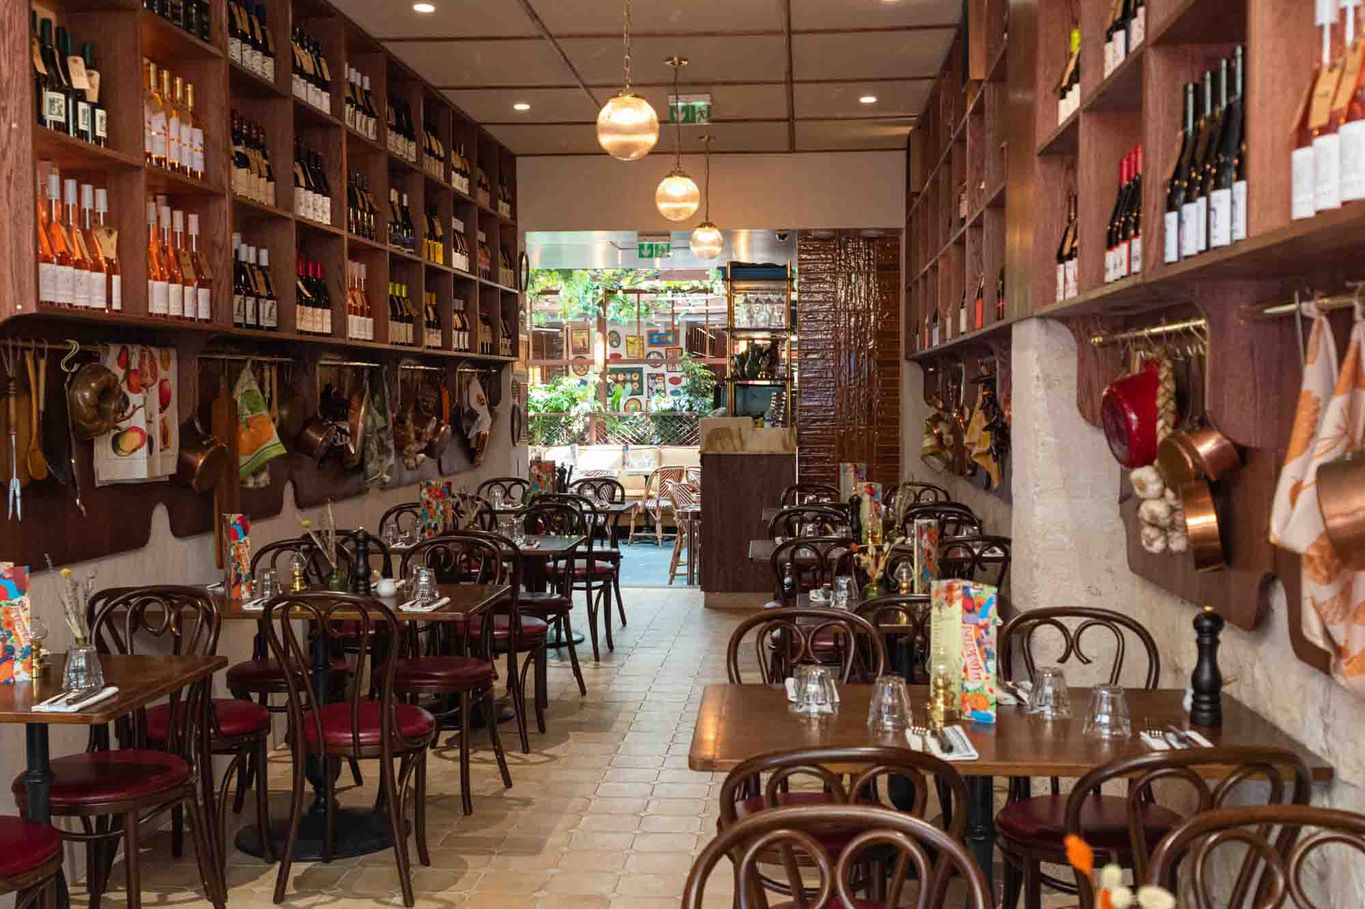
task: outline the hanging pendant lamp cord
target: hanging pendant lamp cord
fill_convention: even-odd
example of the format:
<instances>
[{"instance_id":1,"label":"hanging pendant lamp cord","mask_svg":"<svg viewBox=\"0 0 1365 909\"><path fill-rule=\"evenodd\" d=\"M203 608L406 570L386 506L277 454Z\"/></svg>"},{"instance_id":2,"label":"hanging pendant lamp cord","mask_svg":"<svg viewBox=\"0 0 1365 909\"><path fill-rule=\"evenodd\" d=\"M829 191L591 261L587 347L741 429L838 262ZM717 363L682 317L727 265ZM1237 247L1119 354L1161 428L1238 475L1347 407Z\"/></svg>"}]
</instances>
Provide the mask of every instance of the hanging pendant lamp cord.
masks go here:
<instances>
[{"instance_id":1,"label":"hanging pendant lamp cord","mask_svg":"<svg viewBox=\"0 0 1365 909\"><path fill-rule=\"evenodd\" d=\"M703 221L709 223L709 196L710 174L709 144L712 139L708 136L704 138L705 160L705 184L704 197L705 207Z\"/></svg>"},{"instance_id":2,"label":"hanging pendant lamp cord","mask_svg":"<svg viewBox=\"0 0 1365 909\"><path fill-rule=\"evenodd\" d=\"M629 92L631 81L631 46L630 37L631 15L631 0L625 0L624 9L624 25L623 29L624 51L624 83L625 91Z\"/></svg>"},{"instance_id":3,"label":"hanging pendant lamp cord","mask_svg":"<svg viewBox=\"0 0 1365 909\"><path fill-rule=\"evenodd\" d=\"M681 131L680 108L678 90L680 65L674 65L674 90L670 108L670 115L675 121L676 140L675 169L681 171Z\"/></svg>"}]
</instances>

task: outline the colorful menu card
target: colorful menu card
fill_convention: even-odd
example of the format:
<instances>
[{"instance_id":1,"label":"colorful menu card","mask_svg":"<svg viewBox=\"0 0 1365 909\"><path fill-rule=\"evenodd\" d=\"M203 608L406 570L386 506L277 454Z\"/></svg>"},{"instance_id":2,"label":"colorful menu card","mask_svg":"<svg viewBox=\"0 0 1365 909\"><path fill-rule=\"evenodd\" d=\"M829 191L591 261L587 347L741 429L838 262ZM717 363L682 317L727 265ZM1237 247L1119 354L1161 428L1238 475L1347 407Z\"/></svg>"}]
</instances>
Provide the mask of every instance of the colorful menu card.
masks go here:
<instances>
[{"instance_id":1,"label":"colorful menu card","mask_svg":"<svg viewBox=\"0 0 1365 909\"><path fill-rule=\"evenodd\" d=\"M543 493L555 493L557 489L556 462L545 460L534 460L529 463L528 478L530 485L528 491L528 499Z\"/></svg>"},{"instance_id":2,"label":"colorful menu card","mask_svg":"<svg viewBox=\"0 0 1365 909\"><path fill-rule=\"evenodd\" d=\"M930 592L931 586L938 576L938 552L940 528L936 518L916 518L911 528L911 543L913 550L915 570L913 592L921 594Z\"/></svg>"},{"instance_id":3,"label":"colorful menu card","mask_svg":"<svg viewBox=\"0 0 1365 909\"><path fill-rule=\"evenodd\" d=\"M250 523L248 515L239 513L224 513L222 517L224 532L223 538L226 549L224 562L225 566L225 593L230 600L245 601L251 598L250 573L251 555L250 551L249 534Z\"/></svg>"},{"instance_id":4,"label":"colorful menu card","mask_svg":"<svg viewBox=\"0 0 1365 909\"><path fill-rule=\"evenodd\" d=\"M452 485L446 481L422 481L419 485L419 524L423 537L429 539L436 536L452 523L453 511Z\"/></svg>"},{"instance_id":5,"label":"colorful menu card","mask_svg":"<svg viewBox=\"0 0 1365 909\"><path fill-rule=\"evenodd\" d=\"M30 568L0 561L0 684L8 685L31 680L32 676L31 606L29 596L29 584Z\"/></svg>"},{"instance_id":6,"label":"colorful menu card","mask_svg":"<svg viewBox=\"0 0 1365 909\"><path fill-rule=\"evenodd\" d=\"M962 672L961 713L963 718L982 723L996 722L997 701L996 692L998 601L997 591L994 587L969 581L953 582L960 591L962 616Z\"/></svg>"}]
</instances>

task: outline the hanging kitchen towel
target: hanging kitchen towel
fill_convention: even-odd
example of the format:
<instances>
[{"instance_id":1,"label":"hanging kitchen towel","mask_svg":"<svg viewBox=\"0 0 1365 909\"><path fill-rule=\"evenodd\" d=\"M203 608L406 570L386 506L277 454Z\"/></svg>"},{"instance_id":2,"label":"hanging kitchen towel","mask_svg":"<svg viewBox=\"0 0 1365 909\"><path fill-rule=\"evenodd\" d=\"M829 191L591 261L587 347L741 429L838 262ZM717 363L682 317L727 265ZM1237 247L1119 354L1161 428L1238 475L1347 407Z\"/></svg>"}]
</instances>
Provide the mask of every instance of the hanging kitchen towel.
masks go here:
<instances>
[{"instance_id":1,"label":"hanging kitchen towel","mask_svg":"<svg viewBox=\"0 0 1365 909\"><path fill-rule=\"evenodd\" d=\"M364 472L367 486L373 487L386 485L392 481L396 456L386 374L384 367L378 366L371 371L369 385L370 402L365 414Z\"/></svg>"},{"instance_id":2,"label":"hanging kitchen towel","mask_svg":"<svg viewBox=\"0 0 1365 909\"><path fill-rule=\"evenodd\" d=\"M1333 654L1333 675L1343 685L1365 695L1365 573L1351 571L1341 562L1328 537L1314 486L1319 468L1361 448L1365 437L1365 363L1362 359L1362 346L1365 342L1365 321L1356 323L1329 398L1321 397L1321 377L1326 371L1315 361L1325 361L1334 349L1332 335L1321 315L1314 326L1306 356L1305 377L1284 471L1277 488L1272 517L1272 543L1302 554L1302 620L1305 638ZM1316 433L1309 429L1316 422Z\"/></svg>"},{"instance_id":3,"label":"hanging kitchen towel","mask_svg":"<svg viewBox=\"0 0 1365 909\"><path fill-rule=\"evenodd\" d=\"M104 364L118 377L120 391L127 395L129 415L106 433L93 439L93 460L96 486L130 482L144 482L153 478L153 457L157 441L154 434L155 420L149 423L149 401L155 411L156 394L148 395L148 388L155 389L158 383L159 367L150 347L128 344L111 344L104 355Z\"/></svg>"},{"instance_id":4,"label":"hanging kitchen towel","mask_svg":"<svg viewBox=\"0 0 1365 909\"><path fill-rule=\"evenodd\" d=\"M268 407L248 363L239 376L233 393L238 405L239 425L238 439L239 455L239 473L244 482L262 470L269 462L287 454L270 416Z\"/></svg>"}]
</instances>

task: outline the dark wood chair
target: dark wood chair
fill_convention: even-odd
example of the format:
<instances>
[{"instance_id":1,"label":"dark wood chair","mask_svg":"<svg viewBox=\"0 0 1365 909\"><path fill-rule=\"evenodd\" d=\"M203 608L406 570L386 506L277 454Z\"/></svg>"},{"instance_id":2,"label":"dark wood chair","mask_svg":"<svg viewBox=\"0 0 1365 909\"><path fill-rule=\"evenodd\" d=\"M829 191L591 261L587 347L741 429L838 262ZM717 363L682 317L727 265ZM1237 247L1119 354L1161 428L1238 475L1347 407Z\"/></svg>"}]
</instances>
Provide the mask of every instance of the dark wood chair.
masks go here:
<instances>
[{"instance_id":1,"label":"dark wood chair","mask_svg":"<svg viewBox=\"0 0 1365 909\"><path fill-rule=\"evenodd\" d=\"M839 503L841 499L839 489L835 486L829 484L814 482L798 482L785 488L781 496L780 503L783 507L799 505L822 503Z\"/></svg>"},{"instance_id":2,"label":"dark wood chair","mask_svg":"<svg viewBox=\"0 0 1365 909\"><path fill-rule=\"evenodd\" d=\"M530 487L529 480L517 477L496 477L481 482L476 489L476 494L480 497L491 501L491 495L496 490L501 490L505 507L515 507L527 504L527 498Z\"/></svg>"},{"instance_id":3,"label":"dark wood chair","mask_svg":"<svg viewBox=\"0 0 1365 909\"><path fill-rule=\"evenodd\" d=\"M847 508L839 505L821 504L805 504L807 505L784 506L769 520L767 528L769 539L790 539L806 535L809 527L814 526L819 536L836 536L846 534L850 523Z\"/></svg>"},{"instance_id":4,"label":"dark wood chair","mask_svg":"<svg viewBox=\"0 0 1365 909\"><path fill-rule=\"evenodd\" d=\"M964 833L968 792L964 778L950 764L932 755L903 748L873 746L808 748L765 754L745 760L727 774L720 795L719 833L761 812L782 807L848 805L894 808L928 821L928 793L935 789L943 803L939 816L947 823L944 832L959 842ZM841 823L827 830L810 830L826 852L836 856L865 828ZM876 855L868 864L866 881L875 892L880 883L872 879L885 874ZM791 896L790 883L763 877L764 887ZM889 800L892 789L909 797L893 805Z\"/></svg>"},{"instance_id":5,"label":"dark wood chair","mask_svg":"<svg viewBox=\"0 0 1365 909\"><path fill-rule=\"evenodd\" d=\"M884 496L883 505L887 510L893 512L899 504L909 505L926 503L951 502L951 495L945 488L934 484L915 481L909 481L890 488Z\"/></svg>"},{"instance_id":6,"label":"dark wood chair","mask_svg":"<svg viewBox=\"0 0 1365 909\"><path fill-rule=\"evenodd\" d=\"M412 535L419 531L421 522L421 503L403 503L389 508L382 514L378 526L378 536L382 539L388 539L392 536L400 537Z\"/></svg>"},{"instance_id":7,"label":"dark wood chair","mask_svg":"<svg viewBox=\"0 0 1365 909\"><path fill-rule=\"evenodd\" d=\"M436 720L422 707L397 701L394 692L395 660L391 658L400 642L400 626L391 609L375 598L334 592L312 592L277 596L266 605L266 633L271 653L283 668L288 697L288 737L292 758L292 790L285 852L278 871L274 897L276 904L284 900L304 810L308 758L320 758L327 812L322 861L330 862L334 850L336 826L335 762L343 758L378 761L380 801L388 817L404 905L414 906L407 841L406 794L411 790L414 800L412 826L420 862L431 864L426 839L426 753L436 734ZM368 680L368 684L352 684L343 699L332 701L319 698L311 683L313 651L336 652L346 645L353 646L357 663L355 678Z\"/></svg>"},{"instance_id":8,"label":"dark wood chair","mask_svg":"<svg viewBox=\"0 0 1365 909\"><path fill-rule=\"evenodd\" d=\"M1336 863L1354 851L1356 867L1365 859L1365 815L1336 809L1296 804L1281 804L1214 808L1189 818L1162 838L1150 861L1145 881L1177 894L1178 881L1188 893L1180 905L1198 909L1336 909L1344 905L1342 897L1319 893L1306 875L1313 869Z\"/></svg>"},{"instance_id":9,"label":"dark wood chair","mask_svg":"<svg viewBox=\"0 0 1365 909\"><path fill-rule=\"evenodd\" d=\"M1112 861L1131 871L1138 882L1147 877L1150 856L1158 843L1181 823L1212 810L1256 803L1273 806L1307 805L1311 796L1311 773L1302 758L1286 749L1254 746L1232 746L1146 753L1118 759L1093 770L1080 779L1065 800L1060 826L1050 827L1057 844L1047 852L1030 845L1029 856L1048 863L1066 861L1061 839L1067 832L1081 835L1096 852L1096 867ZM1031 909L1041 904L1039 893L1040 875L1028 873L1026 865L1024 882L1025 906ZM1075 873L1081 909L1094 909L1096 901L1089 876ZM1055 818L1034 812L1024 819L1041 831ZM1104 785L1125 784L1126 797L1101 795ZM1243 906L1242 902L1218 903L1220 907ZM1013 905L1007 885L1004 906Z\"/></svg>"},{"instance_id":10,"label":"dark wood chair","mask_svg":"<svg viewBox=\"0 0 1365 909\"><path fill-rule=\"evenodd\" d=\"M889 645L887 649L893 669L915 684L926 684L928 680L927 658L929 649L930 594L892 594L863 601L856 609L856 614L870 622Z\"/></svg>"},{"instance_id":11,"label":"dark wood chair","mask_svg":"<svg viewBox=\"0 0 1365 909\"><path fill-rule=\"evenodd\" d=\"M979 536L984 533L981 521L968 506L953 502L933 502L913 505L905 509L902 515L898 530L903 536L911 537L914 521L918 518L933 518L938 521L941 541L954 537Z\"/></svg>"},{"instance_id":12,"label":"dark wood chair","mask_svg":"<svg viewBox=\"0 0 1365 909\"><path fill-rule=\"evenodd\" d=\"M54 909L57 905L58 876L62 863L62 839L59 831L50 825L11 816L2 816L0 820L0 895L15 893L14 909L29 909L40 905L46 909Z\"/></svg>"},{"instance_id":13,"label":"dark wood chair","mask_svg":"<svg viewBox=\"0 0 1365 909\"><path fill-rule=\"evenodd\" d=\"M614 520L600 509L601 503L620 504L626 502L626 491L624 485L614 477L604 476L582 478L569 485L570 492L588 498L599 506L598 523L600 532L605 535L607 546L599 553L606 558L615 560L617 568L613 581L613 586L619 617L623 627L628 625L619 583L619 570L620 550L617 538L619 529L619 516Z\"/></svg>"},{"instance_id":14,"label":"dark wood chair","mask_svg":"<svg viewBox=\"0 0 1365 909\"><path fill-rule=\"evenodd\" d=\"M1037 650L1050 640L1050 664L1065 667L1073 661L1083 666L1095 666L1096 657L1084 644L1099 633L1112 647L1106 680L1107 684L1120 684L1131 637L1146 656L1145 669L1139 673L1137 686L1151 691L1157 687L1160 671L1160 656L1150 631L1131 617L1110 610L1088 607L1052 607L1026 611L1005 622L998 635L999 678L1016 679L1015 669L1021 660L1024 676L1033 681L1039 664ZM1059 779L1052 777L1048 794L1033 796L1029 778L1011 778L1008 801L997 817L998 843L1005 860L1005 908L1012 909L1022 887L1036 893L1042 885L1065 892L1076 892L1073 883L1042 872L1037 855L1055 855L1060 841L1055 832L1061 828L1065 806ZM1107 804L1106 820L1111 820L1116 810L1122 823L1122 798ZM1084 704L1073 704L1073 711L1085 710ZM1036 902L1026 902L1027 909L1036 909Z\"/></svg>"},{"instance_id":15,"label":"dark wood chair","mask_svg":"<svg viewBox=\"0 0 1365 909\"><path fill-rule=\"evenodd\" d=\"M681 904L684 909L702 909L706 885L714 867L726 858L734 863L733 902L737 907L765 907L770 905L759 864L776 854L787 877L786 892L802 890L802 871L818 875L815 899L783 903L781 909L807 905L835 909L889 909L903 905L912 872L921 890L912 904L919 909L939 909L947 905L946 888L953 877L961 878L965 893L951 904L962 909L991 909L993 900L982 873L963 843L919 817L880 807L842 805L781 807L762 811L723 830L697 857L687 879ZM865 878L861 868L873 855L891 870L881 898L866 899L854 896ZM840 826L858 830L835 854L819 839Z\"/></svg>"},{"instance_id":16,"label":"dark wood chair","mask_svg":"<svg viewBox=\"0 0 1365 909\"><path fill-rule=\"evenodd\" d=\"M605 513L599 511L596 501L576 493L541 494L537 497L536 504L562 503L577 508L584 518L584 535L587 540L572 568L572 590L584 593L589 623L589 634L595 662L600 662L600 651L598 617L602 617L602 635L609 651L614 651L611 624L613 591L619 604L619 576L620 552L607 538L608 525Z\"/></svg>"},{"instance_id":17,"label":"dark wood chair","mask_svg":"<svg viewBox=\"0 0 1365 909\"><path fill-rule=\"evenodd\" d=\"M839 536L805 537L786 540L775 547L770 560L776 587L774 592L775 600L782 606L795 606L800 594L833 582L836 576L851 576L855 571L854 546L856 542L852 538Z\"/></svg>"},{"instance_id":18,"label":"dark wood chair","mask_svg":"<svg viewBox=\"0 0 1365 909\"><path fill-rule=\"evenodd\" d=\"M458 723L462 810L467 816L473 809L470 775L471 745L471 709L478 703L505 788L513 785L500 739L494 697L496 674L494 663L494 622L431 622L424 644L410 622L394 672L395 695L416 704L422 697L435 699L427 708L440 724L449 719ZM515 580L507 578L505 550L491 534L451 533L421 542L404 555L402 567L405 578L410 567L417 565L433 568L439 583L501 584L519 581L519 563ZM525 736L524 705L517 710L519 732ZM510 592L511 610L515 613L515 592Z\"/></svg>"},{"instance_id":19,"label":"dark wood chair","mask_svg":"<svg viewBox=\"0 0 1365 909\"><path fill-rule=\"evenodd\" d=\"M52 816L78 819L79 829L61 831L63 840L86 844L87 880L91 907L98 907L121 839L124 845L127 907L140 908L141 836L143 826L180 806L186 809L205 896L218 909L222 909L226 899L220 854L210 824L212 783L204 754L211 728L208 678L172 694L164 708L139 709L118 722L117 736L126 747L110 750L107 734L93 734L90 750L51 761L50 807ZM101 599L91 629L91 640L104 653L212 655L216 650L220 623L211 598L202 587L160 586L114 590ZM149 748L148 719L160 709L177 721L165 723L165 738ZM11 786L22 813L27 801L22 775Z\"/></svg>"},{"instance_id":20,"label":"dark wood chair","mask_svg":"<svg viewBox=\"0 0 1365 909\"><path fill-rule=\"evenodd\" d=\"M943 578L954 578L988 584L998 589L1002 588L1008 576L1011 559L1011 538L1001 536L978 535L942 539L938 551L939 574Z\"/></svg>"},{"instance_id":21,"label":"dark wood chair","mask_svg":"<svg viewBox=\"0 0 1365 909\"><path fill-rule=\"evenodd\" d=\"M571 617L576 566L579 558L579 546L574 546L547 563L542 577L532 583L523 575L531 588L519 596L519 606L524 619L535 619L536 623L523 620L523 627L538 635L542 632L536 621L557 630L557 640L563 641L569 653L571 666L581 695L586 696L587 690L573 639ZM513 519L521 524L527 534L587 536L589 529L588 519L578 506L566 502L536 501L516 513ZM539 691L540 679L538 674L536 706L538 731L544 732L544 705ZM595 627L595 606L589 603L589 624Z\"/></svg>"},{"instance_id":22,"label":"dark wood chair","mask_svg":"<svg viewBox=\"0 0 1365 909\"><path fill-rule=\"evenodd\" d=\"M849 611L815 608L785 607L765 610L742 621L733 631L727 647L727 675L731 683L743 684L740 653L745 637L753 630L753 644L761 682L765 684L781 683L790 675L794 666L804 664L834 665L841 682L870 682L884 672L886 663L885 649L877 629L865 619Z\"/></svg>"}]
</instances>

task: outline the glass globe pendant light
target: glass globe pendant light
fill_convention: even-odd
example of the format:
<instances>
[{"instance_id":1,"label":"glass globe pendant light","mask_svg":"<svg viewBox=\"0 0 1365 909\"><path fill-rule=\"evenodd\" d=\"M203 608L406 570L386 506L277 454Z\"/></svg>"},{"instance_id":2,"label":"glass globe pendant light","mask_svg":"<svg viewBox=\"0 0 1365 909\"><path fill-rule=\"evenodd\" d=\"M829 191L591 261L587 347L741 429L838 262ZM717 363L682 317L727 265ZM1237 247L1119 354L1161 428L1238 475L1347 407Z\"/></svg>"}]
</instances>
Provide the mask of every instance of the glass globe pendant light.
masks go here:
<instances>
[{"instance_id":1,"label":"glass globe pendant light","mask_svg":"<svg viewBox=\"0 0 1365 909\"><path fill-rule=\"evenodd\" d=\"M624 27L624 88L601 108L597 118L597 135L600 146L611 156L624 161L638 160L648 154L658 141L659 127L657 114L647 100L631 92L630 18L631 0L625 0Z\"/></svg>"},{"instance_id":2,"label":"glass globe pendant light","mask_svg":"<svg viewBox=\"0 0 1365 909\"><path fill-rule=\"evenodd\" d=\"M692 231L689 244L693 253L701 260L713 259L719 256L724 246L724 238L717 226L709 220L709 186L710 180L709 147L710 135L701 137L705 147L705 181L704 198L705 202L704 221Z\"/></svg>"},{"instance_id":3,"label":"glass globe pendant light","mask_svg":"<svg viewBox=\"0 0 1365 909\"><path fill-rule=\"evenodd\" d=\"M680 69L688 63L687 57L671 56L664 61L674 69L673 104L670 112L675 124L676 138L675 167L660 183L656 190L656 206L661 215L670 221L682 221L691 217L700 205L700 193L696 183L684 171L681 165L681 119L678 104L678 76Z\"/></svg>"}]
</instances>

